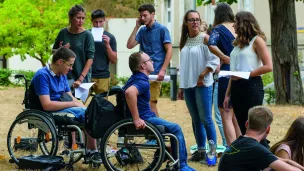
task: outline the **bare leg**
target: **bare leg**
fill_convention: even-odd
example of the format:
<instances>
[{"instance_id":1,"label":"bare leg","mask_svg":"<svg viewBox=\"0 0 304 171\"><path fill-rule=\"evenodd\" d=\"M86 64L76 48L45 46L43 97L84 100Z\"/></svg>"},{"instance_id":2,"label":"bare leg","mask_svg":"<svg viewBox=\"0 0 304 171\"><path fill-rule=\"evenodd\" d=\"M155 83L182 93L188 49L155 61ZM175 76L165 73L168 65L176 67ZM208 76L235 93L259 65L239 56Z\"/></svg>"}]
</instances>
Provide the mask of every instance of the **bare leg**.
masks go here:
<instances>
[{"instance_id":1,"label":"bare leg","mask_svg":"<svg viewBox=\"0 0 304 171\"><path fill-rule=\"evenodd\" d=\"M235 130L236 138L237 138L242 135L242 134L237 121L235 116L233 113L233 119L232 120Z\"/></svg>"},{"instance_id":2,"label":"bare leg","mask_svg":"<svg viewBox=\"0 0 304 171\"><path fill-rule=\"evenodd\" d=\"M75 144L76 144L76 132L74 131L71 132L72 145Z\"/></svg>"},{"instance_id":3,"label":"bare leg","mask_svg":"<svg viewBox=\"0 0 304 171\"><path fill-rule=\"evenodd\" d=\"M159 114L157 108L157 102L153 101L150 101L150 105L151 109L156 115L158 118L159 116Z\"/></svg>"},{"instance_id":4,"label":"bare leg","mask_svg":"<svg viewBox=\"0 0 304 171\"><path fill-rule=\"evenodd\" d=\"M224 127L224 131L226 139L227 144L229 147L231 143L235 140L236 140L237 136L236 134L237 130L240 132L240 130L238 126L238 124L236 128L235 129L235 125L233 121L233 117L235 120L233 109L229 109L229 112L226 112L223 108L219 108L221 114L223 126Z\"/></svg>"},{"instance_id":5,"label":"bare leg","mask_svg":"<svg viewBox=\"0 0 304 171\"><path fill-rule=\"evenodd\" d=\"M88 139L86 140L88 140L87 144L87 148L91 150L97 150L96 139L92 138L86 131L85 133Z\"/></svg>"}]
</instances>

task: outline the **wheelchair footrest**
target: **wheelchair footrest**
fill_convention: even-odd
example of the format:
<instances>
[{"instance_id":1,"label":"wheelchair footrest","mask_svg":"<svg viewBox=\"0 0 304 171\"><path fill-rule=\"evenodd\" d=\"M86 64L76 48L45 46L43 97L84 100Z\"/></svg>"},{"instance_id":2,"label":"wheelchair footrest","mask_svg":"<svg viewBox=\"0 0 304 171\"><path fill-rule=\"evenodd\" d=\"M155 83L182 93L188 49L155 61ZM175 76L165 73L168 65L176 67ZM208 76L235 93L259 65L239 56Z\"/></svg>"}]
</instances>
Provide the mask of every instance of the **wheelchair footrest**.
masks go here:
<instances>
[{"instance_id":1,"label":"wheelchair footrest","mask_svg":"<svg viewBox=\"0 0 304 171\"><path fill-rule=\"evenodd\" d=\"M41 169L45 169L58 170L64 168L66 165L63 158L59 156L45 155L31 155L29 156L25 156L18 158L19 162L18 165L20 170L21 169L35 169L33 170Z\"/></svg>"}]
</instances>

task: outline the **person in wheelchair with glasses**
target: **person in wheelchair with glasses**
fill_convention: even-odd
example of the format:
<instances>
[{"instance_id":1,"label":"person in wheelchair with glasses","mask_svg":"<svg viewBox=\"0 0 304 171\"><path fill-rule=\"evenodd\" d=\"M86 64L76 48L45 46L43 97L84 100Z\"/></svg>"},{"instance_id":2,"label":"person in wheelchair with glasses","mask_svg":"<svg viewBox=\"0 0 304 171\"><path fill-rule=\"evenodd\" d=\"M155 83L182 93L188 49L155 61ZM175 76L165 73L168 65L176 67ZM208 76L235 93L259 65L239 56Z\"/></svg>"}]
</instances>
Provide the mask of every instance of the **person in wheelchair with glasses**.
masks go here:
<instances>
[{"instance_id":1,"label":"person in wheelchair with glasses","mask_svg":"<svg viewBox=\"0 0 304 171\"><path fill-rule=\"evenodd\" d=\"M144 121L147 121L154 125L160 125L164 126L167 133L171 133L175 135L179 141L180 165L180 171L192 171L196 170L187 165L187 153L186 146L182 130L178 124L169 122L161 118L157 117L155 113L151 109L149 104L150 94L149 88L150 88L148 75L154 71L153 62L150 57L146 54L140 51L135 53L131 54L129 58L129 66L133 74L129 79L123 88L125 95L128 108L126 113L132 116L136 129L144 129L146 125ZM177 145L172 142L172 150L175 150L174 146ZM177 156L176 151L173 151L175 157Z\"/></svg>"},{"instance_id":2,"label":"person in wheelchair with glasses","mask_svg":"<svg viewBox=\"0 0 304 171\"><path fill-rule=\"evenodd\" d=\"M73 114L78 122L83 123L85 118L85 113L86 107L72 95L70 88L68 84L67 77L68 72L71 71L76 57L75 53L67 48L61 46L54 54L51 63L42 68L37 71L32 80L30 84L34 86L35 95L40 98L36 100L35 104L40 106L34 108L39 109L49 112L65 112ZM90 160L96 163L101 163L101 159L96 145L96 140L86 134L88 138L87 149L88 147L89 160Z\"/></svg>"}]
</instances>

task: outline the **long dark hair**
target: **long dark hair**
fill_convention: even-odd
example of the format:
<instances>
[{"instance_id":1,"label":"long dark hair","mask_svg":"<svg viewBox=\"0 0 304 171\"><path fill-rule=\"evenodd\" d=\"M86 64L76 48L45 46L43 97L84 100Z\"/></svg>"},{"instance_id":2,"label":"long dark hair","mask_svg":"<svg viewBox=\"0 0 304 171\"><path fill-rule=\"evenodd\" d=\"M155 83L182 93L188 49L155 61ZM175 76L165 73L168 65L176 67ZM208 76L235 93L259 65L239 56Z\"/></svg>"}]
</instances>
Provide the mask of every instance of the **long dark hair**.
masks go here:
<instances>
[{"instance_id":1,"label":"long dark hair","mask_svg":"<svg viewBox=\"0 0 304 171\"><path fill-rule=\"evenodd\" d=\"M215 15L214 18L213 27L217 26L218 25L223 23L224 22L229 22L234 23L234 15L232 10L230 6L226 3L218 3L217 6L214 11Z\"/></svg>"},{"instance_id":2,"label":"long dark hair","mask_svg":"<svg viewBox=\"0 0 304 171\"><path fill-rule=\"evenodd\" d=\"M266 41L266 37L263 31L261 30L259 25L252 13L246 11L242 11L237 13L235 19L236 19L235 28L234 26L235 30L237 36L233 43L234 46L238 46L241 48L247 45L249 45L249 43L252 39L254 37L257 35L259 36Z\"/></svg>"},{"instance_id":3,"label":"long dark hair","mask_svg":"<svg viewBox=\"0 0 304 171\"><path fill-rule=\"evenodd\" d=\"M184 47L186 42L188 38L189 31L187 25L187 18L190 13L196 13L198 14L200 19L201 19L199 12L195 10L188 10L185 14L183 18L183 22L181 30L181 34L180 43L179 48L180 46L180 50ZM206 31L208 29L208 25L205 21L201 20L200 23L200 31ZM203 27L205 28L202 28Z\"/></svg>"},{"instance_id":4,"label":"long dark hair","mask_svg":"<svg viewBox=\"0 0 304 171\"><path fill-rule=\"evenodd\" d=\"M270 148L271 153L275 153L275 151L281 144L285 144L289 146L291 150L291 159L296 162L303 166L304 164L303 160L304 160L304 136L304 117L299 117L293 122L288 130L288 131L284 138L275 144Z\"/></svg>"}]
</instances>

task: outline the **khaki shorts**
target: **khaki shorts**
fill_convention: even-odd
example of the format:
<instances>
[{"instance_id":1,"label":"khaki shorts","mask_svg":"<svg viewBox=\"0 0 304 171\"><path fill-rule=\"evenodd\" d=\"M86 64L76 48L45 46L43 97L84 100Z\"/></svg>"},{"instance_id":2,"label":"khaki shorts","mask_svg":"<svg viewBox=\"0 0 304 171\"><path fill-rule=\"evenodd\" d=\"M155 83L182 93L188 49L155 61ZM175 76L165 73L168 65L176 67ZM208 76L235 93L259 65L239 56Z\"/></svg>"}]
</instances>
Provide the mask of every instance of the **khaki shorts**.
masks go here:
<instances>
[{"instance_id":1,"label":"khaki shorts","mask_svg":"<svg viewBox=\"0 0 304 171\"><path fill-rule=\"evenodd\" d=\"M107 92L109 90L110 82L110 78L102 78L98 79L96 78L92 78L92 81L90 82L95 82L95 84L93 84L93 91L95 94L99 94L105 92Z\"/></svg>"},{"instance_id":2,"label":"khaki shorts","mask_svg":"<svg viewBox=\"0 0 304 171\"><path fill-rule=\"evenodd\" d=\"M155 102L157 102L159 97L160 97L161 86L161 82L157 81L150 81L150 101Z\"/></svg>"}]
</instances>

